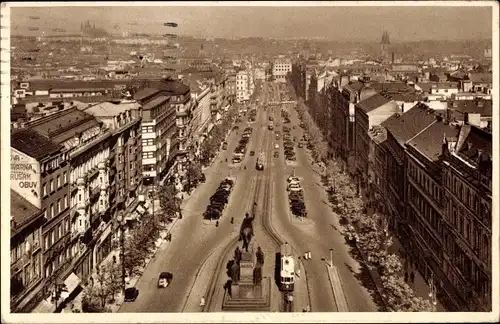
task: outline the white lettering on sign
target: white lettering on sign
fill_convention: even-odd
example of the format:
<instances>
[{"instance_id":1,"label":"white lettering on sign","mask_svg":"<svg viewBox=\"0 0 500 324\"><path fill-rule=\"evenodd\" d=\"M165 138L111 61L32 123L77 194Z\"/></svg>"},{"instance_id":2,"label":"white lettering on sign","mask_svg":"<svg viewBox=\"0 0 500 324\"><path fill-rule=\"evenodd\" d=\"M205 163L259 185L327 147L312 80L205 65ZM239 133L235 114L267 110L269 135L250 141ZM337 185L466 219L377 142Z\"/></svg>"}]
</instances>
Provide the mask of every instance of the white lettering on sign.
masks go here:
<instances>
[{"instance_id":1,"label":"white lettering on sign","mask_svg":"<svg viewBox=\"0 0 500 324\"><path fill-rule=\"evenodd\" d=\"M33 158L14 149L11 149L11 172L10 176L11 184L11 189L15 191L34 205L39 208L41 207L41 201L39 163Z\"/></svg>"}]
</instances>

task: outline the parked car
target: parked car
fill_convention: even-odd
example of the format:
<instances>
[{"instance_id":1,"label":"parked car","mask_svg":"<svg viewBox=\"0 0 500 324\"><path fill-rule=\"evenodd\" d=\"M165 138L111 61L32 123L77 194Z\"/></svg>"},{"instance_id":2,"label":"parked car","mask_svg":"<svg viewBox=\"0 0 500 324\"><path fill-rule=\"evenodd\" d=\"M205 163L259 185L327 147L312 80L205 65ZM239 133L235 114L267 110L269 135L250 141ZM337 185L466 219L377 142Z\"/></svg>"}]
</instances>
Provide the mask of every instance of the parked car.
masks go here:
<instances>
[{"instance_id":1,"label":"parked car","mask_svg":"<svg viewBox=\"0 0 500 324\"><path fill-rule=\"evenodd\" d=\"M223 142L222 147L223 150L226 150L228 145L228 143L227 142Z\"/></svg>"},{"instance_id":2,"label":"parked car","mask_svg":"<svg viewBox=\"0 0 500 324\"><path fill-rule=\"evenodd\" d=\"M299 148L302 148L303 147L303 143L301 142L299 142L298 145Z\"/></svg>"},{"instance_id":3,"label":"parked car","mask_svg":"<svg viewBox=\"0 0 500 324\"><path fill-rule=\"evenodd\" d=\"M136 300L139 294L139 290L137 288L133 287L128 287L130 288L126 288L125 291L124 302L131 302Z\"/></svg>"},{"instance_id":4,"label":"parked car","mask_svg":"<svg viewBox=\"0 0 500 324\"><path fill-rule=\"evenodd\" d=\"M254 156L255 155L255 151L253 150L250 151L250 156Z\"/></svg>"},{"instance_id":5,"label":"parked car","mask_svg":"<svg viewBox=\"0 0 500 324\"><path fill-rule=\"evenodd\" d=\"M277 158L279 157L279 152L275 151L274 153L274 157Z\"/></svg>"},{"instance_id":6,"label":"parked car","mask_svg":"<svg viewBox=\"0 0 500 324\"><path fill-rule=\"evenodd\" d=\"M276 148L274 149L279 149L279 144L276 143L274 147Z\"/></svg>"},{"instance_id":7,"label":"parked car","mask_svg":"<svg viewBox=\"0 0 500 324\"><path fill-rule=\"evenodd\" d=\"M158 288L165 288L169 285L173 278L173 275L169 272L161 272L159 276L158 283Z\"/></svg>"}]
</instances>

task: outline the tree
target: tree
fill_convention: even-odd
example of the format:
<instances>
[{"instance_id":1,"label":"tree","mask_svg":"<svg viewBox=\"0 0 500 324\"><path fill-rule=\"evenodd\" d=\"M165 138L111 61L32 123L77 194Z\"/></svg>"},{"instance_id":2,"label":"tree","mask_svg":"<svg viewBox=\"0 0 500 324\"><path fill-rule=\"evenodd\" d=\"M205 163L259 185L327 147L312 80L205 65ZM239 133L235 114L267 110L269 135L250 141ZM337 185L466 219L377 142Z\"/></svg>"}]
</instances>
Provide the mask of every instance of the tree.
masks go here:
<instances>
[{"instance_id":1,"label":"tree","mask_svg":"<svg viewBox=\"0 0 500 324\"><path fill-rule=\"evenodd\" d=\"M125 242L124 247L124 266L128 274L132 276L136 274L140 274L137 268L143 264L144 260L147 256L146 252L142 246L136 244L136 238L134 232Z\"/></svg>"},{"instance_id":2,"label":"tree","mask_svg":"<svg viewBox=\"0 0 500 324\"><path fill-rule=\"evenodd\" d=\"M179 208L178 204L178 200L176 197L177 191L173 183L169 183L164 185L160 189L159 193L160 205L162 210L162 214L164 217L164 221L174 218Z\"/></svg>"},{"instance_id":3,"label":"tree","mask_svg":"<svg viewBox=\"0 0 500 324\"><path fill-rule=\"evenodd\" d=\"M188 180L188 191L191 191L192 188L196 187L199 183L201 179L202 175L202 168L200 163L196 162L193 162L189 164L186 175Z\"/></svg>"},{"instance_id":4,"label":"tree","mask_svg":"<svg viewBox=\"0 0 500 324\"><path fill-rule=\"evenodd\" d=\"M117 264L112 262L111 259L103 263L96 273L93 274L84 290L84 295L82 299L82 307L85 312L106 312L106 303L110 296L113 300L115 293L121 289L120 277L119 272L120 270Z\"/></svg>"},{"instance_id":5,"label":"tree","mask_svg":"<svg viewBox=\"0 0 500 324\"><path fill-rule=\"evenodd\" d=\"M393 276L382 276L382 279L384 291L383 295L389 307L390 311L415 312L432 311L432 305L429 301L419 297L415 297L413 291L409 285L405 283L401 277Z\"/></svg>"}]
</instances>

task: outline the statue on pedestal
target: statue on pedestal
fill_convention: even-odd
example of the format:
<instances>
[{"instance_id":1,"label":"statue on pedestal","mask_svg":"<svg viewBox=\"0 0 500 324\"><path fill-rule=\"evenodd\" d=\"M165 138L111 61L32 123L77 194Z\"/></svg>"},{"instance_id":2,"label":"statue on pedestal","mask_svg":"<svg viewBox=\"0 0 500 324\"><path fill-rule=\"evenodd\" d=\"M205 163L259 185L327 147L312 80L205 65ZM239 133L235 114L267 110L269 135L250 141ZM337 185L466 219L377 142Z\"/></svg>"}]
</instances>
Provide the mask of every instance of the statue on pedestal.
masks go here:
<instances>
[{"instance_id":1,"label":"statue on pedestal","mask_svg":"<svg viewBox=\"0 0 500 324\"><path fill-rule=\"evenodd\" d=\"M240 268L237 262L233 263L233 264L231 268L232 282L234 284L238 284L240 277Z\"/></svg>"},{"instance_id":2,"label":"statue on pedestal","mask_svg":"<svg viewBox=\"0 0 500 324\"><path fill-rule=\"evenodd\" d=\"M239 265L241 260L242 253L240 249L238 248L240 247L236 247L234 254L234 262Z\"/></svg>"},{"instance_id":3,"label":"statue on pedestal","mask_svg":"<svg viewBox=\"0 0 500 324\"><path fill-rule=\"evenodd\" d=\"M257 264L261 264L259 265L262 266L264 265L264 254L260 246L257 249L256 256Z\"/></svg>"},{"instance_id":4,"label":"statue on pedestal","mask_svg":"<svg viewBox=\"0 0 500 324\"><path fill-rule=\"evenodd\" d=\"M262 277L262 269L261 264L257 263L253 270L253 283L256 287L257 286L261 285Z\"/></svg>"}]
</instances>

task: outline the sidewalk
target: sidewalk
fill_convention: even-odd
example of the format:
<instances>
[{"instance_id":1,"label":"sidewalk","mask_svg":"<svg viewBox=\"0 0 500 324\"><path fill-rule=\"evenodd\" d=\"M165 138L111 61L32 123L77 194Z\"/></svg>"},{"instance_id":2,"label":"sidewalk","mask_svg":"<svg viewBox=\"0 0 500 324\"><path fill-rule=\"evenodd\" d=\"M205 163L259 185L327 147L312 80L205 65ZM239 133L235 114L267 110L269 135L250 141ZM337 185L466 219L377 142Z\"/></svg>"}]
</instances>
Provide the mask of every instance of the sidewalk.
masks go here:
<instances>
[{"instance_id":1,"label":"sidewalk","mask_svg":"<svg viewBox=\"0 0 500 324\"><path fill-rule=\"evenodd\" d=\"M406 254L404 248L398 239L396 235L391 235L393 243L388 249L388 253L393 253L398 256L399 259L402 264L402 270L398 273L403 279L405 276L405 271L407 271L409 276L412 270L415 276L413 284L409 281L406 282L412 289L416 297L420 297L426 300L430 300L429 293L429 286L425 279L421 275L419 271L415 268L411 267L411 265L407 265L407 267L405 270L405 259L404 254ZM362 191L362 198L365 206L367 205L368 199L366 191ZM447 310L443 307L439 301L437 302L436 308L438 312ZM373 215L374 211L373 208L366 207L367 216Z\"/></svg>"}]
</instances>

